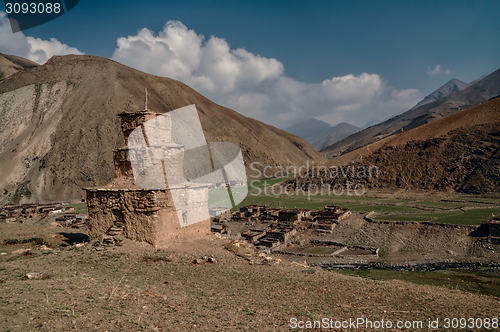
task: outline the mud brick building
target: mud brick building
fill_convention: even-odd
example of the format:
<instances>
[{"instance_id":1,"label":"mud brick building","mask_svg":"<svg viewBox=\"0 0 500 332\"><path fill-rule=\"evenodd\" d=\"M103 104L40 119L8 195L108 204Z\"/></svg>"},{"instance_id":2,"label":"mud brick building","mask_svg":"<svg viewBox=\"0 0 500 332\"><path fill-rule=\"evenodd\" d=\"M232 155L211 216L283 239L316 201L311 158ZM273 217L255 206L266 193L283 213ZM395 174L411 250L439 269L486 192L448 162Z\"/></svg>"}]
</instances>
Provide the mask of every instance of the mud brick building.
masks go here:
<instances>
[{"instance_id":1,"label":"mud brick building","mask_svg":"<svg viewBox=\"0 0 500 332\"><path fill-rule=\"evenodd\" d=\"M12 204L8 204L0 208L0 222L5 222L10 223L21 222L21 223L28 219L35 218L39 216L43 216L49 213L58 211L62 209L61 205L58 203L52 203L48 204L24 204L17 206Z\"/></svg>"},{"instance_id":2,"label":"mud brick building","mask_svg":"<svg viewBox=\"0 0 500 332\"><path fill-rule=\"evenodd\" d=\"M326 224L337 223L348 217L351 214L350 209L344 208L343 210L341 207L333 205L329 207L327 204L323 210L317 211L314 215L314 219L317 223L322 224Z\"/></svg>"},{"instance_id":3,"label":"mud brick building","mask_svg":"<svg viewBox=\"0 0 500 332\"><path fill-rule=\"evenodd\" d=\"M161 115L145 110L140 112L118 114L122 123L121 127L125 138L125 146L114 153L115 179L105 187L86 188L89 211L89 234L91 239L95 239L103 234L114 235L120 235L133 240L147 242L158 248L166 247L174 242L186 240L194 240L208 236L210 232L210 223L208 207L208 185L183 182L174 186L168 186L167 178L172 175L183 179L183 169L184 147L173 142L171 136L171 124L169 116L161 116L162 123L167 125L168 131L163 130L160 137L153 137L152 133L145 130L145 123ZM134 174L131 158L136 161L147 157L144 148L129 146L129 137L136 128L140 128L150 151L161 152L165 158L174 158L169 160L169 165L175 165L166 170L163 163L163 172L159 174ZM186 223L191 217L198 218L202 216L207 216L203 221L192 224ZM148 180L155 182L143 189ZM141 187L137 186L136 179L141 181ZM174 202L173 195L179 199ZM158 183L163 183L162 189Z\"/></svg>"},{"instance_id":4,"label":"mud brick building","mask_svg":"<svg viewBox=\"0 0 500 332\"><path fill-rule=\"evenodd\" d=\"M311 213L310 209L285 209L287 210L283 210L279 211L279 220L285 223L292 224L296 224L301 222L303 218L307 218L309 217Z\"/></svg>"},{"instance_id":5,"label":"mud brick building","mask_svg":"<svg viewBox=\"0 0 500 332\"><path fill-rule=\"evenodd\" d=\"M241 234L242 237L244 238L249 242L256 243L258 240L266 235L266 231L264 230L255 230L251 229Z\"/></svg>"},{"instance_id":6,"label":"mud brick building","mask_svg":"<svg viewBox=\"0 0 500 332\"><path fill-rule=\"evenodd\" d=\"M268 238L276 239L280 242L285 243L289 242L292 238L297 232L295 228L282 228L284 229L279 229L273 230L267 233L266 236Z\"/></svg>"}]
</instances>

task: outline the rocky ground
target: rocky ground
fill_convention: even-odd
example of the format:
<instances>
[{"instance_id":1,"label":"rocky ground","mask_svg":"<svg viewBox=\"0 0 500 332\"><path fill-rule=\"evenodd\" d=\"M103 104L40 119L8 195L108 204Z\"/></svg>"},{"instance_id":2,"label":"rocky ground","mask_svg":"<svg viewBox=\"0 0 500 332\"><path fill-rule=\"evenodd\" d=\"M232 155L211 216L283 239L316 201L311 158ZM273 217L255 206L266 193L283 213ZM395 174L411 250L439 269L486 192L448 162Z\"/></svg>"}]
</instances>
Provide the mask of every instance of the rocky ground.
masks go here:
<instances>
[{"instance_id":1,"label":"rocky ground","mask_svg":"<svg viewBox=\"0 0 500 332\"><path fill-rule=\"evenodd\" d=\"M477 232L479 226L410 222L369 222L362 217L367 214L354 214L352 217L340 223L331 235L325 236L319 238L347 244L376 247L380 249L380 261L395 263L407 262L420 263L449 260L458 261L468 260L479 261L500 261L500 245L489 243L486 238Z\"/></svg>"},{"instance_id":2,"label":"rocky ground","mask_svg":"<svg viewBox=\"0 0 500 332\"><path fill-rule=\"evenodd\" d=\"M123 246L103 247L98 251L89 241L85 231L34 225L1 224L0 231L0 328L5 331L65 331L72 330L95 331L231 331L238 330L261 331L291 331L290 321L293 317L303 322L326 318L332 322L360 318L376 321L422 321L425 331L429 320L439 319L442 328L446 317L494 318L500 315L499 299L491 296L477 295L447 288L413 284L395 280L381 281L345 275L308 266L302 263L255 253L241 246L235 246L227 240L214 237L198 243L178 243L169 248L158 251L148 246L125 240ZM42 238L47 248L34 239L31 243L5 245L5 239L27 239ZM361 325L360 330L370 330ZM33 279L26 277L30 272Z\"/></svg>"}]
</instances>

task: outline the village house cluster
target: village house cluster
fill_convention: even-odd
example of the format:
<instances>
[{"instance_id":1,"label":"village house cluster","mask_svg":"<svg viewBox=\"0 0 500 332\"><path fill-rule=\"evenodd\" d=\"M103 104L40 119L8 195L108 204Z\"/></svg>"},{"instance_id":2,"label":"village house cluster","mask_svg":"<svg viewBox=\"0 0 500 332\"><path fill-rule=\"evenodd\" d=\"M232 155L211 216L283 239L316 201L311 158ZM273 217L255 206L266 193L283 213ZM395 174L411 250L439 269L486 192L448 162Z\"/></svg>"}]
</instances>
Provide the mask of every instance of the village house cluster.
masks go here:
<instances>
[{"instance_id":1,"label":"village house cluster","mask_svg":"<svg viewBox=\"0 0 500 332\"><path fill-rule=\"evenodd\" d=\"M234 222L239 223L244 223L245 226L239 235L249 242L257 246L272 248L289 243L299 232L310 230L319 234L331 233L337 225L343 220L349 217L351 213L349 209L333 205L327 205L321 210L314 210L298 208L292 209L287 209L271 208L266 206L250 205L241 208L237 211L225 213L213 218L212 232L225 233L230 233L230 229L229 224Z\"/></svg>"},{"instance_id":2,"label":"village house cluster","mask_svg":"<svg viewBox=\"0 0 500 332\"><path fill-rule=\"evenodd\" d=\"M88 224L88 219L83 215L76 214L74 206L65 205L62 203L50 203L48 204L24 204L17 206L13 204L7 204L0 208L0 222L11 223L24 223L33 220L39 220L49 216L52 214L60 214L55 220L63 223L63 225L68 227L85 228Z\"/></svg>"}]
</instances>

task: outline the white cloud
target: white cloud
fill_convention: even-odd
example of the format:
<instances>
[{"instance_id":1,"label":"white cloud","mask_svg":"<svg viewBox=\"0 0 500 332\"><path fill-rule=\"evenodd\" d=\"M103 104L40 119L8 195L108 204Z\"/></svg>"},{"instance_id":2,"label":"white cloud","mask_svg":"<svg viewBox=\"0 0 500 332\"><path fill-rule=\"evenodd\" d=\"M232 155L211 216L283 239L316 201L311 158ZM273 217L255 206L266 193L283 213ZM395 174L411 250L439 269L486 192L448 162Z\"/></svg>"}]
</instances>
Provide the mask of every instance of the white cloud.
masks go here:
<instances>
[{"instance_id":1,"label":"white cloud","mask_svg":"<svg viewBox=\"0 0 500 332\"><path fill-rule=\"evenodd\" d=\"M74 54L79 55L84 54L77 49L69 46L60 42L54 38L50 38L50 41L39 39L41 38L26 37L26 40L30 46L30 50L26 57L31 60L40 64L44 63L54 55L63 55Z\"/></svg>"},{"instance_id":2,"label":"white cloud","mask_svg":"<svg viewBox=\"0 0 500 332\"><path fill-rule=\"evenodd\" d=\"M60 42L54 38L50 38L50 40L43 40L39 38L27 37L22 32L12 33L9 21L5 12L0 12L0 36L3 36L0 40L0 52L7 54L15 55L43 64L54 55L84 54L77 49L69 46Z\"/></svg>"},{"instance_id":3,"label":"white cloud","mask_svg":"<svg viewBox=\"0 0 500 332\"><path fill-rule=\"evenodd\" d=\"M427 71L427 75L431 76L438 75L448 75L454 73L454 70L448 69L443 70L440 64L437 64L435 68L434 69L428 68Z\"/></svg>"},{"instance_id":4,"label":"white cloud","mask_svg":"<svg viewBox=\"0 0 500 332\"><path fill-rule=\"evenodd\" d=\"M179 80L205 93L231 93L243 86L257 84L267 79L276 78L283 74L283 66L278 60L265 58L242 49L231 50L226 40L212 36L208 41L178 21L169 21L157 35L145 28L139 31L137 35L119 38L112 59L152 74L166 76Z\"/></svg>"},{"instance_id":5,"label":"white cloud","mask_svg":"<svg viewBox=\"0 0 500 332\"><path fill-rule=\"evenodd\" d=\"M136 35L119 38L112 59L138 69L152 74L170 77L184 82L216 102L233 109L243 114L283 128L289 123L304 117L317 117L333 123L344 121L365 123L367 116L380 118L389 113L393 114L407 110L424 97L416 89L402 90L394 90L388 87L379 75L366 73L336 77L314 84L305 83L285 76L283 64L277 60L254 54L242 48L232 49L224 39L213 36L207 39L177 21L168 21L158 35L146 28L139 31Z\"/></svg>"},{"instance_id":6,"label":"white cloud","mask_svg":"<svg viewBox=\"0 0 500 332\"><path fill-rule=\"evenodd\" d=\"M334 124L343 121L362 125L370 118L383 118L409 109L424 97L417 89L395 90L389 87L378 74L370 73L353 74L331 78L319 83L305 83L286 76L283 65L280 61L252 53L242 48L232 49L224 39L212 36L208 39L177 21L168 21L158 35L146 28L139 31L136 35L118 38L116 48L111 59L151 74L170 77L186 83L215 102L231 108L243 114L283 128L289 124L305 117L315 117ZM70 47L53 38L46 40L25 36L22 32L12 33L6 13L0 12L0 52L21 56L43 64L53 55L82 54L78 49ZM441 70L439 64L436 69Z\"/></svg>"}]
</instances>

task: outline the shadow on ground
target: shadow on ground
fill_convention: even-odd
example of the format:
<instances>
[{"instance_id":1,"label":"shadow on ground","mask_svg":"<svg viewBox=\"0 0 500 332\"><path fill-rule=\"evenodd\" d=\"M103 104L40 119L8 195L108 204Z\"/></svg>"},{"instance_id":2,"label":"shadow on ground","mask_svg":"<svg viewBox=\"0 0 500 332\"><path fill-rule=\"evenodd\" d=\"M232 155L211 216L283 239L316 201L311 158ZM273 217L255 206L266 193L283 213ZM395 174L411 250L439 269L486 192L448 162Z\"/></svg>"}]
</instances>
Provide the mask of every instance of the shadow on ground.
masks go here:
<instances>
[{"instance_id":1,"label":"shadow on ground","mask_svg":"<svg viewBox=\"0 0 500 332\"><path fill-rule=\"evenodd\" d=\"M68 233L60 232L62 233L58 233L66 238L63 239L64 244L60 246L64 246L73 245L79 243L87 242L90 240L88 235L87 235L83 233Z\"/></svg>"},{"instance_id":2,"label":"shadow on ground","mask_svg":"<svg viewBox=\"0 0 500 332\"><path fill-rule=\"evenodd\" d=\"M481 224L480 226L470 233L469 232L469 236L474 237L484 237L488 236L489 232L489 229L488 224Z\"/></svg>"}]
</instances>

